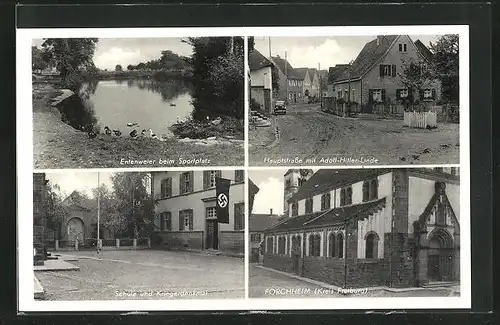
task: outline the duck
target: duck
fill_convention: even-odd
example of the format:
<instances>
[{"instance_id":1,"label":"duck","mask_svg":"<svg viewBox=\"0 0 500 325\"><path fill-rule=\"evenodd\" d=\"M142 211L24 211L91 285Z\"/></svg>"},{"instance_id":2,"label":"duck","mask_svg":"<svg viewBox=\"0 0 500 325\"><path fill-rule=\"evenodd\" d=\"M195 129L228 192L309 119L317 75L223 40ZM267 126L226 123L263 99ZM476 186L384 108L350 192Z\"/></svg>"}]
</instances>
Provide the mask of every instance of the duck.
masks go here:
<instances>
[{"instance_id":1,"label":"duck","mask_svg":"<svg viewBox=\"0 0 500 325\"><path fill-rule=\"evenodd\" d=\"M113 130L114 134L117 136L121 136L121 134L122 134L120 130L114 129Z\"/></svg>"},{"instance_id":2,"label":"duck","mask_svg":"<svg viewBox=\"0 0 500 325\"><path fill-rule=\"evenodd\" d=\"M214 124L212 125L217 125L221 123L222 121L223 120L219 117L218 117L210 123Z\"/></svg>"},{"instance_id":3,"label":"duck","mask_svg":"<svg viewBox=\"0 0 500 325\"><path fill-rule=\"evenodd\" d=\"M177 105L174 103L170 103L170 107L171 106L175 107Z\"/></svg>"},{"instance_id":4,"label":"duck","mask_svg":"<svg viewBox=\"0 0 500 325\"><path fill-rule=\"evenodd\" d=\"M130 135L132 138L136 138L137 136L137 130L134 130L130 132Z\"/></svg>"},{"instance_id":5,"label":"duck","mask_svg":"<svg viewBox=\"0 0 500 325\"><path fill-rule=\"evenodd\" d=\"M141 132L141 136L144 136L142 137L146 136L146 129L143 129Z\"/></svg>"},{"instance_id":6,"label":"duck","mask_svg":"<svg viewBox=\"0 0 500 325\"><path fill-rule=\"evenodd\" d=\"M127 123L127 126L131 127L136 126L138 126L138 123L134 122L131 122Z\"/></svg>"},{"instance_id":7,"label":"duck","mask_svg":"<svg viewBox=\"0 0 500 325\"><path fill-rule=\"evenodd\" d=\"M105 126L104 130L106 135L111 135L112 133L108 126Z\"/></svg>"},{"instance_id":8,"label":"duck","mask_svg":"<svg viewBox=\"0 0 500 325\"><path fill-rule=\"evenodd\" d=\"M154 133L153 132L151 128L149 129L150 137L155 139L159 139L157 135Z\"/></svg>"},{"instance_id":9,"label":"duck","mask_svg":"<svg viewBox=\"0 0 500 325\"><path fill-rule=\"evenodd\" d=\"M88 134L89 139L94 139L97 135L97 133L93 131L89 131Z\"/></svg>"}]
</instances>

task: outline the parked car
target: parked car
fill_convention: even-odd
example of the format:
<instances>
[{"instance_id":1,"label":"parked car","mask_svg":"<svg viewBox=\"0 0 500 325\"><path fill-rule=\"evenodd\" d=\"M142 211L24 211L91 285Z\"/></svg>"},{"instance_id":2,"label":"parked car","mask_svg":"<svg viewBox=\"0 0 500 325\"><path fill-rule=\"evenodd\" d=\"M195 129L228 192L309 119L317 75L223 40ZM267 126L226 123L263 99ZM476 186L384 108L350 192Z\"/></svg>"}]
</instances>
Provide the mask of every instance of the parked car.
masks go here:
<instances>
[{"instance_id":1,"label":"parked car","mask_svg":"<svg viewBox=\"0 0 500 325\"><path fill-rule=\"evenodd\" d=\"M276 101L274 106L273 113L275 115L282 114L286 114L286 105L285 101L281 100L277 101Z\"/></svg>"}]
</instances>

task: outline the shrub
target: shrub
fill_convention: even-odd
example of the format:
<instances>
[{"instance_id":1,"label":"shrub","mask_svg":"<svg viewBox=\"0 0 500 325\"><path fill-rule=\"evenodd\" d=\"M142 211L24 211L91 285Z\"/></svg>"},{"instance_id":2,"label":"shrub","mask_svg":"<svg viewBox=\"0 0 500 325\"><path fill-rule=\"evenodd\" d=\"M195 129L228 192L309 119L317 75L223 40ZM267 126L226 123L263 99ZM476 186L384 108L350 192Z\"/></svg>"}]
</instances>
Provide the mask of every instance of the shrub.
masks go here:
<instances>
[{"instance_id":1,"label":"shrub","mask_svg":"<svg viewBox=\"0 0 500 325\"><path fill-rule=\"evenodd\" d=\"M261 105L253 98L251 98L250 101L250 110L255 111L257 111L261 109Z\"/></svg>"}]
</instances>

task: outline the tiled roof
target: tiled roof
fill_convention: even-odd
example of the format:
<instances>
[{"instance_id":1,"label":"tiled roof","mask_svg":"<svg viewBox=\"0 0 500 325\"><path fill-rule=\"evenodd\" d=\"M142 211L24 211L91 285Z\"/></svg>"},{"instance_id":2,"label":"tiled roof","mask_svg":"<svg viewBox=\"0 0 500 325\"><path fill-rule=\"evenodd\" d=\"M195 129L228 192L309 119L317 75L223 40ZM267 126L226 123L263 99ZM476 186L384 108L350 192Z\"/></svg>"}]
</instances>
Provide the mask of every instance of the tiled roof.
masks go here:
<instances>
[{"instance_id":1,"label":"tiled roof","mask_svg":"<svg viewBox=\"0 0 500 325\"><path fill-rule=\"evenodd\" d=\"M350 69L344 71L340 77L338 81L361 78L365 74L387 51L399 35L385 35L380 37L380 42L378 45L378 38L376 38L365 45L352 64Z\"/></svg>"},{"instance_id":2,"label":"tiled roof","mask_svg":"<svg viewBox=\"0 0 500 325\"><path fill-rule=\"evenodd\" d=\"M282 72L284 74L290 79L293 79L302 80L300 76L290 64L289 62L279 57L271 57L274 62Z\"/></svg>"},{"instance_id":3,"label":"tiled roof","mask_svg":"<svg viewBox=\"0 0 500 325\"><path fill-rule=\"evenodd\" d=\"M252 193L256 194L260 190L258 186L249 178L248 177L249 187L249 192Z\"/></svg>"},{"instance_id":4,"label":"tiled roof","mask_svg":"<svg viewBox=\"0 0 500 325\"><path fill-rule=\"evenodd\" d=\"M249 67L251 71L253 71L264 68L265 67L273 66L273 63L263 55L256 49L252 50L249 56Z\"/></svg>"},{"instance_id":5,"label":"tiled roof","mask_svg":"<svg viewBox=\"0 0 500 325\"><path fill-rule=\"evenodd\" d=\"M349 66L349 64L337 64L336 66L332 67L329 68L329 75L331 75L331 81L334 82L338 79L340 78L340 77L343 73Z\"/></svg>"},{"instance_id":6,"label":"tiled roof","mask_svg":"<svg viewBox=\"0 0 500 325\"><path fill-rule=\"evenodd\" d=\"M308 70L308 68L296 68L295 70L299 76L303 79L305 79L306 74ZM311 75L308 76L311 77Z\"/></svg>"},{"instance_id":7,"label":"tiled roof","mask_svg":"<svg viewBox=\"0 0 500 325\"><path fill-rule=\"evenodd\" d=\"M252 232L259 232L263 231L277 223L283 218L282 216L266 214L251 214L249 220L249 231Z\"/></svg>"},{"instance_id":8,"label":"tiled roof","mask_svg":"<svg viewBox=\"0 0 500 325\"><path fill-rule=\"evenodd\" d=\"M423 44L420 40L416 40L415 42L415 46L416 46L418 50L426 60L430 62L431 61L433 60L433 54L426 45Z\"/></svg>"},{"instance_id":9,"label":"tiled roof","mask_svg":"<svg viewBox=\"0 0 500 325\"><path fill-rule=\"evenodd\" d=\"M367 217L385 207L386 198L384 196L383 198L376 200L353 205L334 208L328 211L323 211L291 218L267 230L271 232L297 230L307 228L323 227L335 225L341 225L348 221L361 220Z\"/></svg>"},{"instance_id":10,"label":"tiled roof","mask_svg":"<svg viewBox=\"0 0 500 325\"><path fill-rule=\"evenodd\" d=\"M297 201L327 192L338 187L380 175L388 172L388 169L320 169L307 181L300 187L299 191L292 196L288 201L290 202Z\"/></svg>"}]
</instances>

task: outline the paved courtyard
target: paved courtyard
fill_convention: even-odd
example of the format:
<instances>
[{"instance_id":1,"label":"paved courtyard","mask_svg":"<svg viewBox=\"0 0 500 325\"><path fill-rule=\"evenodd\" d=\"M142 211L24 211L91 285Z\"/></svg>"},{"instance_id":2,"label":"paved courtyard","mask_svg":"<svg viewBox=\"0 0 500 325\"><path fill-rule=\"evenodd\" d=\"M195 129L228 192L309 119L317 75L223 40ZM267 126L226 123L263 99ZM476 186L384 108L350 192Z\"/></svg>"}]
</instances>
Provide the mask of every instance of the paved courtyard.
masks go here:
<instances>
[{"instance_id":1,"label":"paved courtyard","mask_svg":"<svg viewBox=\"0 0 500 325\"><path fill-rule=\"evenodd\" d=\"M404 290L390 291L380 289L361 291L358 293L345 295L338 292L338 290L333 289L311 283L263 268L255 264L250 264L249 269L249 298L298 298L302 297L315 298L364 297L414 297L455 296L459 295L459 286L443 288L430 288L426 289L418 288L409 288Z\"/></svg>"},{"instance_id":2,"label":"paved courtyard","mask_svg":"<svg viewBox=\"0 0 500 325\"><path fill-rule=\"evenodd\" d=\"M45 290L45 300L102 300L161 299L207 299L244 298L245 294L244 281L244 260L240 258L210 255L203 253L144 250L136 251L103 251L100 260L95 252L69 252L63 256L77 257L78 261L69 262L79 267L80 271L36 272L36 276Z\"/></svg>"}]
</instances>

